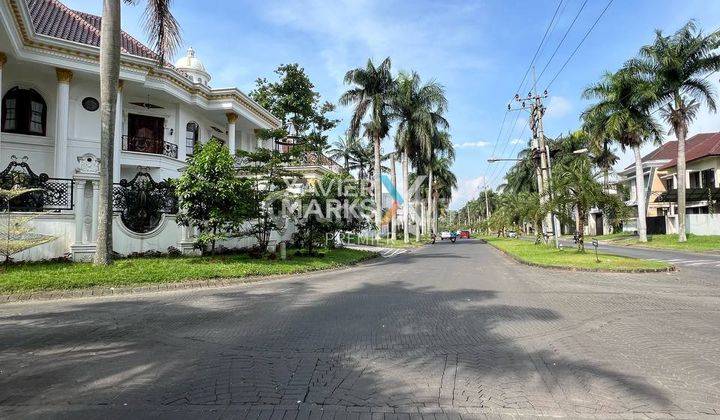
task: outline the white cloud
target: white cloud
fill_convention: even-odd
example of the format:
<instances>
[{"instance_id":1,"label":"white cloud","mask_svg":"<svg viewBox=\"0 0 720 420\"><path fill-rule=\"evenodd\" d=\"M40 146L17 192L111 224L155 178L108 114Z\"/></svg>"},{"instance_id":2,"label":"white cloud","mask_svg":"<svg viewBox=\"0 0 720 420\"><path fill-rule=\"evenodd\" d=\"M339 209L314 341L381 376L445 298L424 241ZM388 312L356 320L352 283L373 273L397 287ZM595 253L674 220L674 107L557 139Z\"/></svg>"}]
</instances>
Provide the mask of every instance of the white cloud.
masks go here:
<instances>
[{"instance_id":1,"label":"white cloud","mask_svg":"<svg viewBox=\"0 0 720 420\"><path fill-rule=\"evenodd\" d=\"M547 112L546 114L548 118L561 118L568 114L572 109L572 104L569 100L564 97L560 96L552 96L548 102L547 107Z\"/></svg>"},{"instance_id":2,"label":"white cloud","mask_svg":"<svg viewBox=\"0 0 720 420\"><path fill-rule=\"evenodd\" d=\"M477 141L475 142L466 142L458 144L454 144L455 149L456 148L480 148L488 146L491 143L484 141Z\"/></svg>"},{"instance_id":3,"label":"white cloud","mask_svg":"<svg viewBox=\"0 0 720 420\"><path fill-rule=\"evenodd\" d=\"M453 190L451 203L450 204L450 208L455 210L460 208L465 205L468 201L478 197L480 189L484 187L486 183L486 176L479 176L479 177L467 179L458 179L458 188Z\"/></svg>"}]
</instances>

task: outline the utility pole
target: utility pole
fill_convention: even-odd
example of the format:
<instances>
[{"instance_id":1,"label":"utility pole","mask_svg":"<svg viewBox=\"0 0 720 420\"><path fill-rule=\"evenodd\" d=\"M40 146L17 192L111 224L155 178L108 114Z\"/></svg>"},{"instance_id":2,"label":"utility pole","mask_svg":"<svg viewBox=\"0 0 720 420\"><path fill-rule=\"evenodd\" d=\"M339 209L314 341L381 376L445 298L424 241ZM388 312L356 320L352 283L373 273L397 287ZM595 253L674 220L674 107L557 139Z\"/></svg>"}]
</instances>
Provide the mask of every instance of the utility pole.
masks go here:
<instances>
[{"instance_id":1,"label":"utility pole","mask_svg":"<svg viewBox=\"0 0 720 420\"><path fill-rule=\"evenodd\" d=\"M544 134L543 125L543 117L546 109L542 101L548 97L547 90L540 94L535 91L536 84L535 67L532 68L533 82L532 89L525 98L521 98L516 92L515 100L521 104L520 110L530 110L530 118L529 125L533 134L533 154L535 161L539 160L539 165L536 165L536 175L538 179L538 187L541 206L546 206L551 193L550 188L550 183L549 162L550 158ZM555 227L553 212L548 212L543 223L543 228L544 234L553 236L556 247L559 246L558 236ZM508 105L509 111L512 107Z\"/></svg>"},{"instance_id":2,"label":"utility pole","mask_svg":"<svg viewBox=\"0 0 720 420\"><path fill-rule=\"evenodd\" d=\"M489 220L491 215L490 214L490 209L489 205L488 192L487 184L486 182L485 188L485 192L486 210L486 219L487 225L488 235L490 235L490 231Z\"/></svg>"}]
</instances>

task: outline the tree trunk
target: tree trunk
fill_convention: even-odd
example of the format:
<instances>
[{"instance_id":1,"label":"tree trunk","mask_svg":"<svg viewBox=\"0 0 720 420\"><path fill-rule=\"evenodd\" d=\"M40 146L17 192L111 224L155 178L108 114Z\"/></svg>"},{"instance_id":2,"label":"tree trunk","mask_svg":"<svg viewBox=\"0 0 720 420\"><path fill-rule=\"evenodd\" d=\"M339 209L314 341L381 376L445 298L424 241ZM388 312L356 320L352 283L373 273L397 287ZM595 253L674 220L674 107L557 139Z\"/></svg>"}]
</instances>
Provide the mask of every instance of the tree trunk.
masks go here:
<instances>
[{"instance_id":1,"label":"tree trunk","mask_svg":"<svg viewBox=\"0 0 720 420\"><path fill-rule=\"evenodd\" d=\"M587 217L585 210L578 207L579 224L578 237L578 241L577 245L578 247L578 251L583 253L585 252L584 241L584 235L585 217Z\"/></svg>"},{"instance_id":2,"label":"tree trunk","mask_svg":"<svg viewBox=\"0 0 720 420\"><path fill-rule=\"evenodd\" d=\"M647 242L646 213L644 177L642 165L642 158L640 152L640 148L637 146L633 148L635 159L636 190L636 201L638 210L637 227L640 242Z\"/></svg>"},{"instance_id":3,"label":"tree trunk","mask_svg":"<svg viewBox=\"0 0 720 420\"><path fill-rule=\"evenodd\" d=\"M395 191L395 194L397 194L397 188L396 165L396 160L395 153L391 153L391 175L393 187ZM395 208L392 213L391 228L391 238L394 242L397 238L397 221L398 223L397 215L397 208ZM397 197L393 197L394 206L397 206Z\"/></svg>"},{"instance_id":4,"label":"tree trunk","mask_svg":"<svg viewBox=\"0 0 720 420\"><path fill-rule=\"evenodd\" d=\"M685 218L686 212L686 169L685 146L687 132L687 128L684 124L675 130L678 144L677 171L677 187L678 207L677 211L678 217L678 242L687 242L686 231L686 222Z\"/></svg>"},{"instance_id":5,"label":"tree trunk","mask_svg":"<svg viewBox=\"0 0 720 420\"><path fill-rule=\"evenodd\" d=\"M413 201L413 206L415 210L415 242L419 242L420 240L420 232L421 220L420 211L418 211L418 204L421 204L421 201Z\"/></svg>"},{"instance_id":6,"label":"tree trunk","mask_svg":"<svg viewBox=\"0 0 720 420\"><path fill-rule=\"evenodd\" d=\"M408 156L408 152L407 147L403 154L402 159L403 190L402 194L403 198L403 235L404 243L410 243L409 234L409 211L410 203L408 198L409 190L409 179Z\"/></svg>"},{"instance_id":7,"label":"tree trunk","mask_svg":"<svg viewBox=\"0 0 720 420\"><path fill-rule=\"evenodd\" d=\"M113 216L112 205L113 183L113 149L116 114L116 107L120 66L120 51L121 15L120 0L103 0L103 24L101 30L100 61L100 84L101 120L100 143L100 167L99 184L98 227L96 247L94 261L95 265L110 265L112 257L112 230Z\"/></svg>"},{"instance_id":8,"label":"tree trunk","mask_svg":"<svg viewBox=\"0 0 720 420\"><path fill-rule=\"evenodd\" d=\"M374 138L374 171L373 175L374 179L375 216L374 219L377 230L376 233L376 239L380 239L382 230L382 198L381 173L381 158L380 154L381 148L381 139L376 135Z\"/></svg>"},{"instance_id":9,"label":"tree trunk","mask_svg":"<svg viewBox=\"0 0 720 420\"><path fill-rule=\"evenodd\" d=\"M433 171L431 167L428 172L427 205L428 210L428 214L426 228L426 233L431 233L429 232L433 230L431 226L432 217L431 212L432 214L432 208L433 186Z\"/></svg>"}]
</instances>

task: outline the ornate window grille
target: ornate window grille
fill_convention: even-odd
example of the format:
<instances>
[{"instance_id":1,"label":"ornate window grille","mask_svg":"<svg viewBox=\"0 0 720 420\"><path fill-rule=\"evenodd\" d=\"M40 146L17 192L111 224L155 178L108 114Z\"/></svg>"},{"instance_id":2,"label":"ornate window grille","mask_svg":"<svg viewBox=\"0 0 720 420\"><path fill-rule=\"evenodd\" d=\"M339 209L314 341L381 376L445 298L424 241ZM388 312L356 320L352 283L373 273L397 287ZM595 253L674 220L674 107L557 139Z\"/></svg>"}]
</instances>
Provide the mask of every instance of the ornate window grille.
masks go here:
<instances>
[{"instance_id":1,"label":"ornate window grille","mask_svg":"<svg viewBox=\"0 0 720 420\"><path fill-rule=\"evenodd\" d=\"M132 180L128 181L124 179L119 183L114 185L113 210L119 212L124 225L131 230L138 233L146 233L156 228L159 224L163 214L176 214L178 210L178 201L173 185L167 181L155 182L149 173L139 171Z\"/></svg>"},{"instance_id":2,"label":"ornate window grille","mask_svg":"<svg viewBox=\"0 0 720 420\"><path fill-rule=\"evenodd\" d=\"M27 212L73 210L73 204L74 180L64 178L50 178L46 173L35 174L25 160L19 161L13 155L13 160L0 174L0 188L6 189L19 188L36 188L40 190L10 200L10 211Z\"/></svg>"}]
</instances>

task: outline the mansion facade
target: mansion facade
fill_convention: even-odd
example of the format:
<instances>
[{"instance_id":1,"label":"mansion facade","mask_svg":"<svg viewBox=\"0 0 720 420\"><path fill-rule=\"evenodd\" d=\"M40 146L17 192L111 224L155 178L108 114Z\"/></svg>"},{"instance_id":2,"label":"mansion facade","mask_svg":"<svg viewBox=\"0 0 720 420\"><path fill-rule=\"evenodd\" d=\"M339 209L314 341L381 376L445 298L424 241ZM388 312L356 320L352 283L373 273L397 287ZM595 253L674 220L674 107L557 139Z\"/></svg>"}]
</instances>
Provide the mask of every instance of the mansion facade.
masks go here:
<instances>
[{"instance_id":1,"label":"mansion facade","mask_svg":"<svg viewBox=\"0 0 720 420\"><path fill-rule=\"evenodd\" d=\"M94 252L97 232L100 114L99 67L100 17L70 9L56 0L0 0L0 95L2 102L0 146L0 181L5 189L20 179L29 186L42 186L44 193L31 195L17 211L40 212L34 222L37 233L58 236L56 240L15 256L16 259L34 260L58 257L69 254L76 260L87 260ZM255 130L281 127L281 121L236 88L212 88L210 75L192 48L174 65L159 66L156 53L123 31L120 80L118 91L113 174L117 194L151 184L162 191L162 180L178 177L197 146L213 138L221 140L232 152L274 146L273 142L256 139ZM165 204L143 223L126 223L122 207L116 213L113 230L114 249L121 254L154 250L164 251L171 246L186 251L192 250L193 232L176 224L173 204ZM337 169L324 157L310 160L298 170L309 179ZM247 246L249 239L228 246Z\"/></svg>"}]
</instances>

